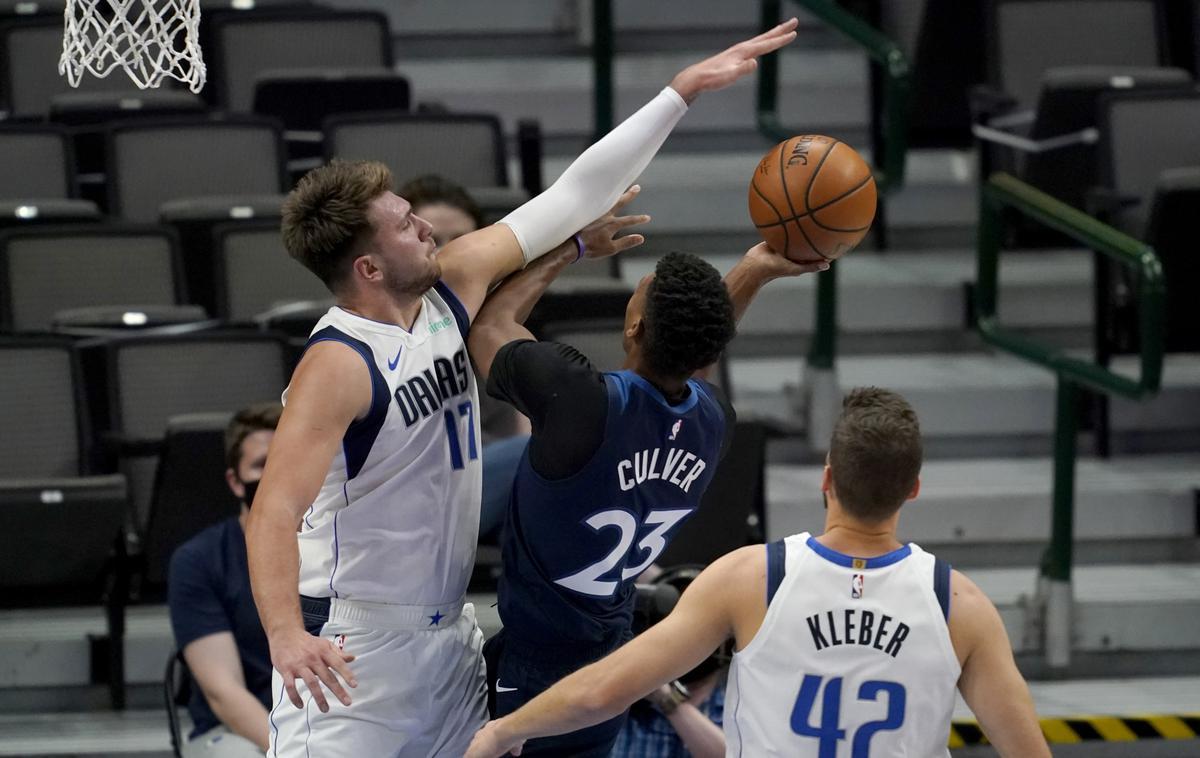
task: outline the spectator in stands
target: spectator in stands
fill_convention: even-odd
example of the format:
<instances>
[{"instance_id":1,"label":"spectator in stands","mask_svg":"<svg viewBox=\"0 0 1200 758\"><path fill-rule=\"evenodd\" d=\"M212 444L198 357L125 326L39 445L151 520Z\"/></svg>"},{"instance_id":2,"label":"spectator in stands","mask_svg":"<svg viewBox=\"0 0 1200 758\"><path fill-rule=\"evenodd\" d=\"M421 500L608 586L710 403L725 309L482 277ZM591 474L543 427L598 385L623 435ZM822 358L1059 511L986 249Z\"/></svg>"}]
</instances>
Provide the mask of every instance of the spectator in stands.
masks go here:
<instances>
[{"instance_id":1,"label":"spectator in stands","mask_svg":"<svg viewBox=\"0 0 1200 758\"><path fill-rule=\"evenodd\" d=\"M484 447L482 452L483 470L483 489L479 535L482 542L493 542L503 521L517 466L528 442L530 432L529 421L510 405L480 392L480 421ZM399 195L409 200L413 213L431 223L433 237L439 248L451 241L483 226L483 216L478 206L463 187L439 175L429 174L412 179L398 190Z\"/></svg>"},{"instance_id":2,"label":"spectator in stands","mask_svg":"<svg viewBox=\"0 0 1200 758\"><path fill-rule=\"evenodd\" d=\"M271 664L268 645L251 592L244 534L244 526L282 409L278 403L256 405L236 413L225 433L226 483L241 503L240 514L210 526L179 547L171 558L168 580L168 602L177 649L181 649L194 683L189 709L194 728L182 750L184 758L249 758L263 755L268 747L268 711L271 701Z\"/></svg>"}]
</instances>

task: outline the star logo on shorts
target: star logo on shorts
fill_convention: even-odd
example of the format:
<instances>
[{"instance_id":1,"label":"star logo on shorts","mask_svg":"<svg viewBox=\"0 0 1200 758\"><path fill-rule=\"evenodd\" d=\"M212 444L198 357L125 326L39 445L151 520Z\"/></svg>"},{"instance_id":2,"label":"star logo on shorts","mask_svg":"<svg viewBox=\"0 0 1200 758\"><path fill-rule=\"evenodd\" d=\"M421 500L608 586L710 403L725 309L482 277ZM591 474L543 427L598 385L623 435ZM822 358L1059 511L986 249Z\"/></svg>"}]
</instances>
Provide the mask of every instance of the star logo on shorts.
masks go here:
<instances>
[{"instance_id":1,"label":"star logo on shorts","mask_svg":"<svg viewBox=\"0 0 1200 758\"><path fill-rule=\"evenodd\" d=\"M434 615L428 616L431 620L430 626L437 626L444 617L445 616L438 611Z\"/></svg>"}]
</instances>

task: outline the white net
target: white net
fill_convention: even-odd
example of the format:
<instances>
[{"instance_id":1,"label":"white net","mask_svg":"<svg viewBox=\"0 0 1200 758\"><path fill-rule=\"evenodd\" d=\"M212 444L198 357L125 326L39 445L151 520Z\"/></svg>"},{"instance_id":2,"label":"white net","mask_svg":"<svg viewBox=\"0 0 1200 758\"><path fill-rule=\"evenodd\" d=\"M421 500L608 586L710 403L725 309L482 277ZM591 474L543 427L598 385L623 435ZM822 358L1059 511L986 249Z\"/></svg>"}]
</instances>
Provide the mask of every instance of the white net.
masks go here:
<instances>
[{"instance_id":1,"label":"white net","mask_svg":"<svg viewBox=\"0 0 1200 758\"><path fill-rule=\"evenodd\" d=\"M123 68L139 88L158 87L167 76L186 83L193 92L199 92L204 85L206 73L199 42L200 0L68 0L66 5L63 50L58 72L65 75L72 86L78 86L85 70L98 77L105 77L117 67Z\"/></svg>"}]
</instances>

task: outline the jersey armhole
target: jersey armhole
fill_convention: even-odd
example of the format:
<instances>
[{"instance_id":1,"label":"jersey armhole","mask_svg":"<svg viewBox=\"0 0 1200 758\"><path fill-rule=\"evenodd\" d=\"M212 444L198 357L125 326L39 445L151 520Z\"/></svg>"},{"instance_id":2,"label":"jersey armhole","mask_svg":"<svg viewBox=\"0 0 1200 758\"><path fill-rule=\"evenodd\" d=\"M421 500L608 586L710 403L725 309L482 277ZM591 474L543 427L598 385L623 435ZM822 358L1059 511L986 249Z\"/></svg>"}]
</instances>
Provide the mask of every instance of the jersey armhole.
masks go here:
<instances>
[{"instance_id":1,"label":"jersey armhole","mask_svg":"<svg viewBox=\"0 0 1200 758\"><path fill-rule=\"evenodd\" d=\"M935 558L934 571L934 592L944 617L948 621L950 609L950 591L951 565L945 561Z\"/></svg>"},{"instance_id":2,"label":"jersey armhole","mask_svg":"<svg viewBox=\"0 0 1200 758\"><path fill-rule=\"evenodd\" d=\"M783 539L766 544L767 556L767 604L768 608L782 583L786 572L786 545Z\"/></svg>"}]
</instances>

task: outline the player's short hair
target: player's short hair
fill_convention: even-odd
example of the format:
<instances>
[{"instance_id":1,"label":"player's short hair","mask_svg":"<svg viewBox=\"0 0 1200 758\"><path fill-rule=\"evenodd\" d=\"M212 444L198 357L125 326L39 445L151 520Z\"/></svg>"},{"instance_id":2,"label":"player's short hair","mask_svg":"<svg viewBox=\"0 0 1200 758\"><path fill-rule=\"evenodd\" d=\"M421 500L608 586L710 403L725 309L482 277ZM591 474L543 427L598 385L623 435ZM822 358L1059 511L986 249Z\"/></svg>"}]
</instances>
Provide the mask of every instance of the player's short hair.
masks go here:
<instances>
[{"instance_id":1,"label":"player's short hair","mask_svg":"<svg viewBox=\"0 0 1200 758\"><path fill-rule=\"evenodd\" d=\"M398 194L405 199L415 208L426 205L445 204L458 209L470 216L478 229L484 225L482 213L478 205L462 186L436 174L427 174L409 180L398 190Z\"/></svg>"},{"instance_id":2,"label":"player's short hair","mask_svg":"<svg viewBox=\"0 0 1200 758\"><path fill-rule=\"evenodd\" d=\"M907 499L918 479L923 457L918 418L912 406L898 393L875 387L863 387L851 390L843 400L843 411L835 425L830 446L829 459L834 489L839 503L852 516L868 523L881 522L891 517Z\"/></svg>"},{"instance_id":3,"label":"player's short hair","mask_svg":"<svg viewBox=\"0 0 1200 758\"><path fill-rule=\"evenodd\" d=\"M695 371L715 362L736 332L733 305L720 275L712 265L692 254L671 251L657 262L654 278L648 288L644 319L646 334L643 346L648 364L653 371L666 377L687 377Z\"/></svg>"},{"instance_id":4,"label":"player's short hair","mask_svg":"<svg viewBox=\"0 0 1200 758\"><path fill-rule=\"evenodd\" d=\"M306 174L288 196L283 206L282 239L288 254L309 269L332 290L345 273L345 264L356 241L369 226L367 213L370 202L391 189L393 183L390 171L383 163L368 161L333 161Z\"/></svg>"},{"instance_id":5,"label":"player's short hair","mask_svg":"<svg viewBox=\"0 0 1200 758\"><path fill-rule=\"evenodd\" d=\"M241 461L243 443L248 436L258 431L276 429L282 412L281 403L263 403L250 406L239 411L234 415L226 429L224 437L224 446L227 466L236 471Z\"/></svg>"}]
</instances>

